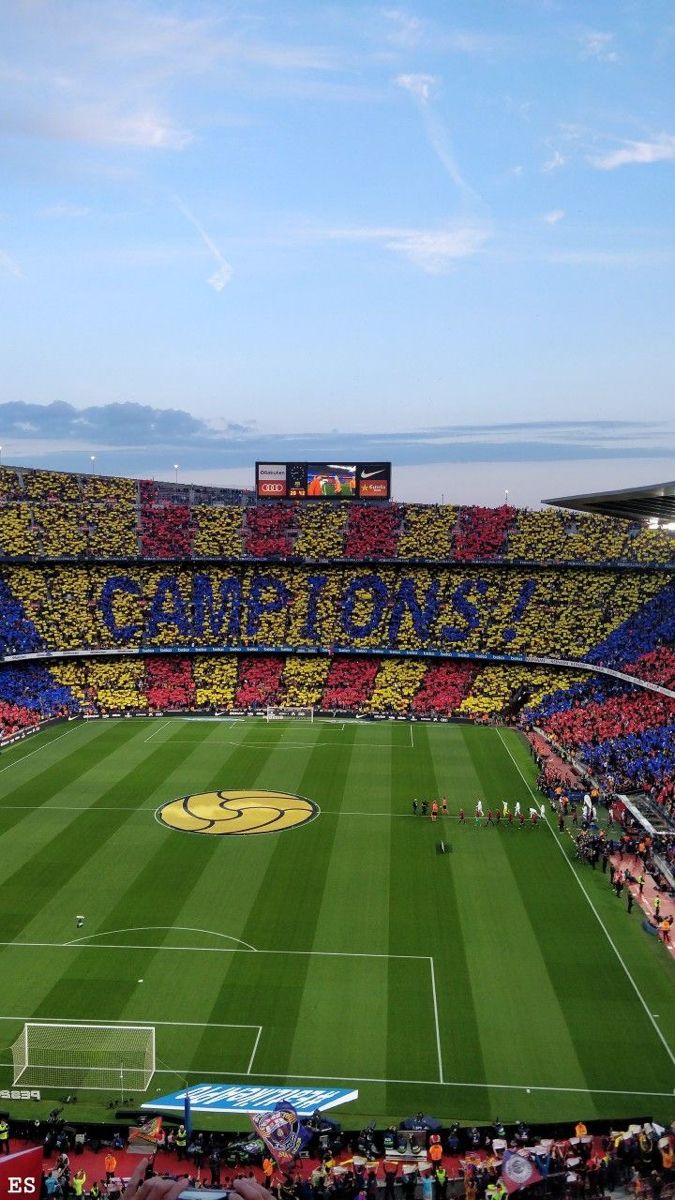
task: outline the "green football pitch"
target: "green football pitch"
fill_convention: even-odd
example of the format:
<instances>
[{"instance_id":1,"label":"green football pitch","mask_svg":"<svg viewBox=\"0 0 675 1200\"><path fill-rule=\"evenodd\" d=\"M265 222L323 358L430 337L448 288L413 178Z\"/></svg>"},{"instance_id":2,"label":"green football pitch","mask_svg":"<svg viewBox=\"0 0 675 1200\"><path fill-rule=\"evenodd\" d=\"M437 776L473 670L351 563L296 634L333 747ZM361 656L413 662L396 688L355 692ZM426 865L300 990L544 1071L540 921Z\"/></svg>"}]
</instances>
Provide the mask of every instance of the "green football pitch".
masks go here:
<instances>
[{"instance_id":1,"label":"green football pitch","mask_svg":"<svg viewBox=\"0 0 675 1200\"><path fill-rule=\"evenodd\" d=\"M529 812L535 773L526 745L515 732L462 725L156 718L62 723L2 754L0 772L0 1088L12 1087L11 1046L26 1022L152 1023L156 1030L157 1070L144 1099L180 1089L184 1080L354 1087L360 1098L335 1114L349 1125L392 1120L422 1110L448 1120L560 1120L648 1115L670 1121L675 1083L675 964L610 890L606 876L574 862L572 840L550 825L476 828L472 815L478 796L486 809L507 800ZM160 806L189 794L234 790L285 792L314 802L314 818L287 830L236 837L190 832L161 823ZM79 1090L78 1116L104 1116L115 1091ZM412 814L411 800L447 796L451 815L436 822ZM40 1104L12 1107L33 1116L72 1088L45 1086ZM172 806L178 825L194 823L182 804ZM455 817L462 804L469 819L464 826Z\"/></svg>"}]
</instances>

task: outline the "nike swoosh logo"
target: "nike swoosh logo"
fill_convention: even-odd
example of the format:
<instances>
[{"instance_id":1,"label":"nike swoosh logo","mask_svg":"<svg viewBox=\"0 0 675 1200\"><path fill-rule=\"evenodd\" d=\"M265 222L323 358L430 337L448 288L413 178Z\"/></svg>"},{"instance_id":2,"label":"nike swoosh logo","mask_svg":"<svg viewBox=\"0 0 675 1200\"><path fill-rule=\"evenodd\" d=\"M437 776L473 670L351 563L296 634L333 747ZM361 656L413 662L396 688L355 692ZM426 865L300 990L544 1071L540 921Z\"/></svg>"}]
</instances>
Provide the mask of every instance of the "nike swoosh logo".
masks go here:
<instances>
[{"instance_id":1,"label":"nike swoosh logo","mask_svg":"<svg viewBox=\"0 0 675 1200\"><path fill-rule=\"evenodd\" d=\"M384 468L379 469L374 471L367 472L363 471L361 474L361 478L364 479L370 478L379 475L383 474Z\"/></svg>"}]
</instances>

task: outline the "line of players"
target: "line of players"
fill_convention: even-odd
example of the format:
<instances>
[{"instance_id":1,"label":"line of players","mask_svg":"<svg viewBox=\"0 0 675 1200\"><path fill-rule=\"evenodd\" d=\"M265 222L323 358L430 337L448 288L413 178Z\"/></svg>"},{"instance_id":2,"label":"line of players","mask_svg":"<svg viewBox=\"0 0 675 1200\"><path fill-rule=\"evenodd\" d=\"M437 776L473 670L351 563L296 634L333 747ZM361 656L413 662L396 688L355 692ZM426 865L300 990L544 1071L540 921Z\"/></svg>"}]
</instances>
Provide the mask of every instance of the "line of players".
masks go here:
<instances>
[{"instance_id":1,"label":"line of players","mask_svg":"<svg viewBox=\"0 0 675 1200\"><path fill-rule=\"evenodd\" d=\"M484 820L486 827L491 825L498 828L503 820L505 824L512 825L516 820L521 828L529 820L533 827L546 819L545 807L542 803L539 808L530 807L528 817L522 812L520 801L516 801L513 811L505 800L501 808L489 809L484 813L482 802L479 798L476 803L474 817L476 826L480 826ZM443 797L440 802L432 799L431 804L426 800L418 801L417 797L412 800L412 809L413 815L430 816L432 822L436 821L439 816L450 816L447 799ZM457 815L457 819L460 824L468 823L464 808L459 808Z\"/></svg>"}]
</instances>

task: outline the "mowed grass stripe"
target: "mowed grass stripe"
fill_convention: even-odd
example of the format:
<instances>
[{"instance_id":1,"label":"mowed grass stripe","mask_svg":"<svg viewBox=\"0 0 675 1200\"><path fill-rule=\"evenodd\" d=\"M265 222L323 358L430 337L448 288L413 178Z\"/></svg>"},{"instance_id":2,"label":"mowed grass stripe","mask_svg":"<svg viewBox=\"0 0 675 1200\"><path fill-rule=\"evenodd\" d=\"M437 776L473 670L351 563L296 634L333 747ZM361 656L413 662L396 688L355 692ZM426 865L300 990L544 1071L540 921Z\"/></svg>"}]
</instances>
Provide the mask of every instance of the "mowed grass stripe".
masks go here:
<instances>
[{"instance_id":1,"label":"mowed grass stripe","mask_svg":"<svg viewBox=\"0 0 675 1200\"><path fill-rule=\"evenodd\" d=\"M412 815L412 798L432 800L438 793L436 773L427 728L414 727L414 753L409 748L411 728L398 726L390 754L391 798L392 811L402 814L401 821L391 821L389 953L434 956L437 948L435 933L437 870L435 828L429 819ZM443 1070L439 1059L431 965L429 960L390 960L389 1026L387 1078L440 1080ZM443 987L433 970L438 991Z\"/></svg>"},{"instance_id":2,"label":"mowed grass stripe","mask_svg":"<svg viewBox=\"0 0 675 1200\"><path fill-rule=\"evenodd\" d=\"M119 748L119 738L112 726L91 723L73 727L72 736L57 744L51 744L43 758L38 755L23 768L19 768L22 777L16 782L8 776L0 777L0 828L5 833L25 819L30 819L32 809L45 806L58 795L75 786L82 775L116 753ZM126 727L126 738L140 735L130 722Z\"/></svg>"},{"instance_id":3,"label":"mowed grass stripe","mask_svg":"<svg viewBox=\"0 0 675 1200\"><path fill-rule=\"evenodd\" d=\"M280 834L217 838L221 852L199 879L182 913L181 920L188 924L200 925L204 923L246 940L247 924L258 900L260 883L268 868ZM269 977L253 990L248 983L256 973L255 955L194 955L190 988L181 987L180 1002L190 1006L179 1009L205 1022L260 1022L257 1012L258 999L269 990ZM264 788L298 793L309 753L319 734L310 728L311 737L306 748L289 745L289 725L280 721L270 725L257 722L247 725L247 756L233 759L224 774L222 785L235 788ZM211 1033L205 1028L195 1047L193 1060L197 1065L209 1062L214 1070L242 1070L241 1054L235 1059L219 1054ZM246 1064L252 1049L250 1033L242 1033L239 1046L246 1048ZM268 946L270 931L260 930ZM303 830L285 835L292 838Z\"/></svg>"},{"instance_id":4,"label":"mowed grass stripe","mask_svg":"<svg viewBox=\"0 0 675 1200\"><path fill-rule=\"evenodd\" d=\"M226 865L227 856L243 846L245 839L184 834L153 824L156 848L132 890L128 889L108 918L111 928L138 925L136 895L144 896L144 924L170 927L115 936L112 941L142 944L145 940L156 949L145 952L112 950L108 957L102 951L99 969L103 980L111 961L121 960L126 971L125 989L120 989L116 1015L131 1021L147 1018L203 1022L204 1028L158 1029L159 1065L188 1069L193 1062L211 1065L212 1069L244 1069L251 1053L254 1032L208 1030L211 1011L224 975L233 963L231 954L166 954L164 946L214 945L221 949L237 946L193 931L208 930L236 937L239 918L237 907L231 908L223 884L231 874ZM186 758L183 738L179 747L184 755L180 770L180 787L163 785L168 795L195 790L226 790L230 787L255 786L260 762L258 731L251 726L242 729L238 747L223 746L220 727L210 725ZM242 1023L240 995L233 1001L234 1016L224 1013L218 1021ZM271 755L284 738L282 728L271 729L267 738ZM84 950L80 956L84 964L100 955ZM224 1066L213 1047L228 1055Z\"/></svg>"},{"instance_id":5,"label":"mowed grass stripe","mask_svg":"<svg viewBox=\"0 0 675 1200\"><path fill-rule=\"evenodd\" d=\"M426 914L426 937L423 924L418 918L417 943L426 944L434 957L444 1074L445 1079L471 1079L482 1083L486 1079L478 1011L471 988L470 949L461 934L465 881L461 870L462 858L458 851L459 840L466 830L459 827L457 821L440 817L436 822L419 817L413 821L412 830L418 833L418 853L425 857L416 864L424 887L424 902L416 906L421 918ZM452 727L444 731L423 727L414 731L418 757L423 754L426 774L429 781L429 800L454 793L457 811L464 804L463 793L473 794L477 783L471 752L465 748L461 730ZM446 855L437 853L441 840L448 844L450 852ZM402 850L398 857L399 862L405 857Z\"/></svg>"},{"instance_id":6,"label":"mowed grass stripe","mask_svg":"<svg viewBox=\"0 0 675 1200\"><path fill-rule=\"evenodd\" d=\"M59 812L57 830L52 822L52 815L42 806L28 813L16 814L17 842L6 829L2 841L2 852L15 866L15 870L7 870L0 886L0 901L4 914L5 940L11 940L29 926L39 923L43 908L48 904L50 913L59 908L58 893L101 846L116 834L118 819L105 826L96 808L123 789L129 787L121 762L111 767L110 760L121 751L129 753L129 743L141 735L130 723L123 747L107 738L101 738L102 746L97 768L91 764L91 746L85 746L84 763L95 798L85 811ZM62 764L55 764L51 769L51 795L58 795ZM100 791L102 780L112 778L116 781L105 793ZM30 896L30 905L26 904L26 895Z\"/></svg>"},{"instance_id":7,"label":"mowed grass stripe","mask_svg":"<svg viewBox=\"0 0 675 1200\"><path fill-rule=\"evenodd\" d=\"M384 954L388 953L390 837L390 822L378 819L384 805L390 807L390 779L385 772L374 772L370 738L361 728L350 726L341 740L350 747L350 760L338 747L332 748L326 766L331 778L330 813L316 832L323 840L332 828L332 846L326 864L321 897L317 898L317 919L312 947L313 951L352 954ZM298 1014L290 1061L303 1072L387 1077L387 1031L390 1005L389 962L387 958L326 957L318 956L309 959L301 1005ZM374 812L374 820L338 815L342 812ZM389 741L399 732L391 727L379 739Z\"/></svg>"},{"instance_id":8,"label":"mowed grass stripe","mask_svg":"<svg viewBox=\"0 0 675 1200\"><path fill-rule=\"evenodd\" d=\"M546 829L551 857L547 872L539 869L539 904L530 906L532 923L537 930L555 990L564 1005L580 1058L585 1065L590 1087L663 1090L672 1086L672 1066L661 1051L661 1044L621 964L611 948L581 889L570 885L570 871L555 842L555 835ZM585 869L584 884L595 888L594 902L613 937L628 951L637 938L645 939L639 927L631 929L624 904L613 896L606 881L603 888L598 873ZM638 987L650 990L671 964L645 955L637 975ZM602 960L602 1022L590 1025L585 1016L598 993L598 964ZM557 897L566 889L570 892L562 923ZM628 1027L632 1034L620 1054L615 1053ZM672 993L663 1013L666 1018L672 1007ZM517 740L512 738L508 747L513 754L517 749ZM602 1107L605 1098L597 1096L597 1104ZM509 759L512 771L517 774L516 765ZM661 1066L655 1068L653 1061L655 1057Z\"/></svg>"},{"instance_id":9,"label":"mowed grass stripe","mask_svg":"<svg viewBox=\"0 0 675 1200\"><path fill-rule=\"evenodd\" d=\"M75 938L74 911L89 912L86 935L107 931L142 925L172 925L174 897L190 887L190 873L180 869L178 848L170 843L170 831L163 832L149 813L146 830L130 829L132 812L122 820L102 820L95 807L131 786L121 768L113 774L117 782L84 813L76 814L40 854L41 861L31 878L45 877L52 892L49 906L50 918L57 921L60 934ZM87 1007L84 1013L79 1008L71 1015L114 1019L133 990L135 979L124 980L124 952L82 950L62 953L60 961L62 973L44 992L35 1012L43 1017L68 1015L74 996ZM185 747L168 744L146 755L141 768L135 762L129 770L134 774L133 786L138 797L165 789L172 794L165 782L185 763ZM78 860L73 849L78 846L94 847L81 864L82 880L76 880ZM97 905L96 878L101 878L103 904ZM191 754L199 754L203 747L197 742ZM199 742L209 740L209 730L205 730ZM124 941L124 935L114 935L113 941ZM186 847L197 840L185 838ZM97 908L104 913L97 923ZM110 985L119 975L120 983ZM154 943L162 942L160 933Z\"/></svg>"},{"instance_id":10,"label":"mowed grass stripe","mask_svg":"<svg viewBox=\"0 0 675 1200\"><path fill-rule=\"evenodd\" d=\"M532 828L528 819L526 825L470 826L463 831L472 875L466 882L462 916L465 939L469 947L472 988L484 1041L484 1058L488 1081L498 1083L528 1082L544 1086L588 1087L584 1062L579 1059L574 1033L548 968L549 964L541 938L542 928L538 919L552 878L559 877L547 830L542 824ZM504 787L513 805L513 788L504 768L497 738L473 740L476 770L484 795L495 797ZM515 790L525 814L529 807L520 789ZM551 936L550 914L547 910L546 933ZM556 1046L555 1063L551 1061L550 1046Z\"/></svg>"},{"instance_id":11,"label":"mowed grass stripe","mask_svg":"<svg viewBox=\"0 0 675 1200\"><path fill-rule=\"evenodd\" d=\"M335 834L335 820L319 818L304 827L259 838L250 838L251 842L271 842L273 849L265 868L257 874L258 889L241 936L251 944L283 950L308 950L312 948L328 863ZM247 1015L238 1019L251 1020L264 1026L257 1061L277 1074L292 1069L292 1044L311 960L309 955L276 955L274 989L269 988L268 963L251 955L237 962L239 1003ZM325 799L339 796L344 777L332 771L325 745L315 744L293 756L296 768L300 768L296 790L302 795L321 794ZM232 1003L231 967L225 970L220 992L212 1008L211 1019L218 1022ZM338 749L344 766L353 734L349 733ZM268 760L260 774L271 787L273 766ZM283 780L289 778L289 759L279 754ZM293 741L291 726L288 740Z\"/></svg>"},{"instance_id":12,"label":"mowed grass stripe","mask_svg":"<svg viewBox=\"0 0 675 1200\"><path fill-rule=\"evenodd\" d=\"M118 880L117 901L106 916L106 928L113 930L145 925L172 926L192 888L192 881L218 851L219 839L175 834L153 822L144 838L145 850L140 870ZM136 992L139 978L144 978L153 960L162 951L150 950L126 955L118 950L104 951L79 950L38 1006L36 1016L46 1016L52 1013L62 1013L70 995L86 983L87 1002L105 1014L108 1020L120 1017ZM186 758L184 745L172 745L171 740L147 755L142 772L149 792L152 783L156 793L159 779L165 793L172 794L166 780L179 767L183 771ZM213 730L207 727L188 757L198 756L213 735ZM161 946L169 935L169 931L157 930L152 939L152 945ZM165 962L160 969L166 985L170 982L171 966ZM217 777L212 780L212 788L220 783L220 766ZM143 782L137 778L136 787L143 791ZM114 935L113 941L124 940L124 936ZM139 917L139 900L144 914ZM158 771L163 764L163 775ZM137 940L130 934L129 941Z\"/></svg>"},{"instance_id":13,"label":"mowed grass stripe","mask_svg":"<svg viewBox=\"0 0 675 1200\"><path fill-rule=\"evenodd\" d=\"M468 819L472 818L477 798L483 799L484 805L487 798L482 792L481 783L475 768L475 755L481 742L475 742L467 736L471 727L464 725L425 725L420 728L415 727L414 733L416 746L424 733L427 738L434 765L434 785L439 797L447 796L450 815L455 819L461 807Z\"/></svg>"}]
</instances>

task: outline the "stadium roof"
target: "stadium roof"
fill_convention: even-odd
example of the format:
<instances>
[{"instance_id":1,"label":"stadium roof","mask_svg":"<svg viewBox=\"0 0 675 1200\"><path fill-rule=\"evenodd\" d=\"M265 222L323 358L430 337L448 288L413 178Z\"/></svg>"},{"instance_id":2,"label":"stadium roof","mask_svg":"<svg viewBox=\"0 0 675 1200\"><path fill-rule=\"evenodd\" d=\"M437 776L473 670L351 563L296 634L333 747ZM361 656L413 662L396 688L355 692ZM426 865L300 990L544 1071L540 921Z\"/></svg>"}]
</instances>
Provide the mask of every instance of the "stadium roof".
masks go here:
<instances>
[{"instance_id":1,"label":"stadium roof","mask_svg":"<svg viewBox=\"0 0 675 1200\"><path fill-rule=\"evenodd\" d=\"M675 481L647 486L548 499L543 503L585 512L598 513L622 518L658 520L659 524L675 522Z\"/></svg>"}]
</instances>

